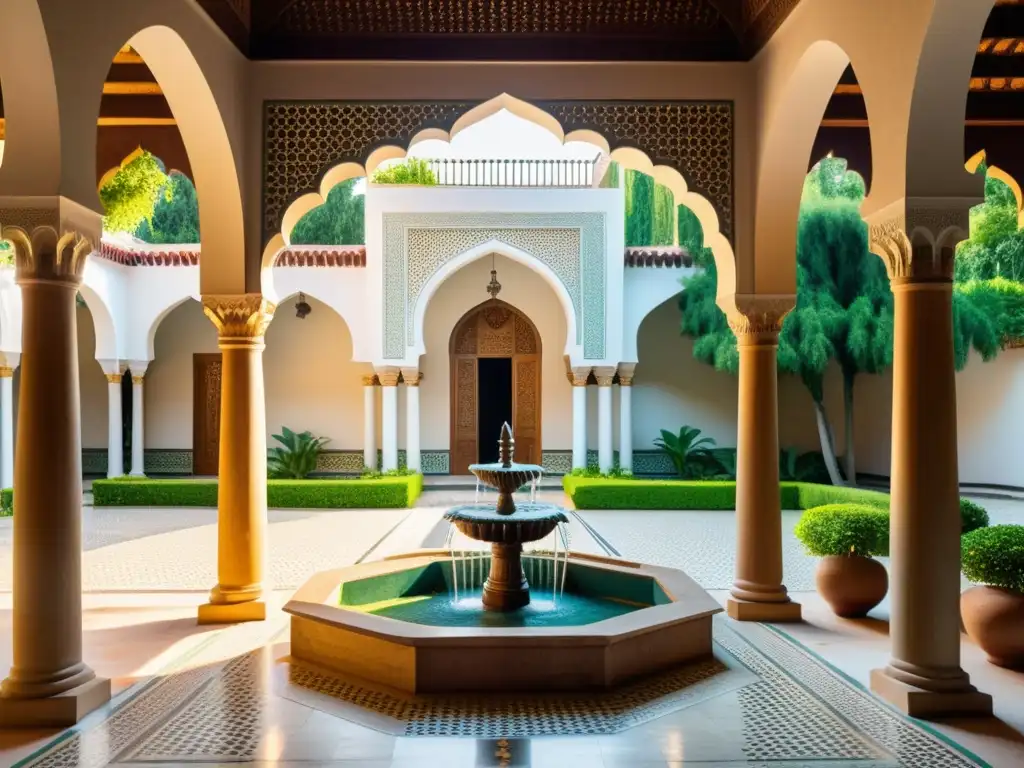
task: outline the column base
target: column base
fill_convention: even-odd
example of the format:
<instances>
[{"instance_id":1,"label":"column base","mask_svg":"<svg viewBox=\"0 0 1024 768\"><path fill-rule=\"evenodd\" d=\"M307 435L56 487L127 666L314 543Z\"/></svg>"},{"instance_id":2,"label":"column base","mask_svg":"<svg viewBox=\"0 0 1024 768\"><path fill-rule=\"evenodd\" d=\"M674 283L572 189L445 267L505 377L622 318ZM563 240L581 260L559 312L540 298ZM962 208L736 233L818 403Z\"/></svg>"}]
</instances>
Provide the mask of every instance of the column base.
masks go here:
<instances>
[{"instance_id":1,"label":"column base","mask_svg":"<svg viewBox=\"0 0 1024 768\"><path fill-rule=\"evenodd\" d=\"M870 687L871 691L909 716L924 719L951 716L972 716L985 717L993 715L993 701L991 695L979 691L972 686L956 691L931 691L916 687L895 679L887 674L885 669L874 669L870 675Z\"/></svg>"},{"instance_id":2,"label":"column base","mask_svg":"<svg viewBox=\"0 0 1024 768\"><path fill-rule=\"evenodd\" d=\"M734 597L729 597L726 604L727 616L739 621L770 622L794 622L802 620L802 609L800 604L791 600L780 602L757 602L738 599Z\"/></svg>"},{"instance_id":3,"label":"column base","mask_svg":"<svg viewBox=\"0 0 1024 768\"><path fill-rule=\"evenodd\" d=\"M82 685L57 695L35 699L0 698L0 729L24 729L44 727L68 727L76 724L92 711L109 701L111 697L111 683L109 679L97 677Z\"/></svg>"},{"instance_id":4,"label":"column base","mask_svg":"<svg viewBox=\"0 0 1024 768\"><path fill-rule=\"evenodd\" d=\"M266 604L262 599L236 603L208 603L200 605L198 611L198 624L202 625L211 624L225 624L255 621L262 621L266 619Z\"/></svg>"}]
</instances>

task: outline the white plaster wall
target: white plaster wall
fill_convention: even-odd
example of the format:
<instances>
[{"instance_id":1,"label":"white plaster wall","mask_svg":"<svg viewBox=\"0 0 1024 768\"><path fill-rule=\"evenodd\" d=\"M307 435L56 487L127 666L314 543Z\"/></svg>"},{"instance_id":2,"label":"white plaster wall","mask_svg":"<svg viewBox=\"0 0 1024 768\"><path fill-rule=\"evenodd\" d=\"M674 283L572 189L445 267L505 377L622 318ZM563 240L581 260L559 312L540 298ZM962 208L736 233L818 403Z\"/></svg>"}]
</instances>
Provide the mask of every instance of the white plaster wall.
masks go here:
<instances>
[{"instance_id":1,"label":"white plaster wall","mask_svg":"<svg viewBox=\"0 0 1024 768\"><path fill-rule=\"evenodd\" d=\"M193 438L193 354L218 352L216 330L197 301L187 301L172 310L158 327L155 336L155 356L148 368L145 378L144 429L145 447L149 449L191 449Z\"/></svg>"},{"instance_id":2,"label":"white plaster wall","mask_svg":"<svg viewBox=\"0 0 1024 768\"><path fill-rule=\"evenodd\" d=\"M163 320L180 304L191 299L199 301L199 266L136 266L129 269L127 294L125 304L122 354L125 360L145 361L153 359L155 352L154 345L155 335Z\"/></svg>"},{"instance_id":3,"label":"white plaster wall","mask_svg":"<svg viewBox=\"0 0 1024 768\"><path fill-rule=\"evenodd\" d=\"M363 393L361 377L371 371L370 365L352 362L352 337L342 318L329 307L306 294L313 312L304 319L297 319L294 309L295 295L282 300L266 335L266 349L264 353L264 373L267 407L268 445L278 445L270 436L285 426L299 432L306 430L330 438L327 450L363 450ZM347 271L305 269L314 275L329 271Z\"/></svg>"},{"instance_id":4,"label":"white plaster wall","mask_svg":"<svg viewBox=\"0 0 1024 768\"><path fill-rule=\"evenodd\" d=\"M385 213L567 213L600 212L605 214L606 299L605 304L605 346L606 360L616 364L621 356L622 342L623 256L624 250L624 193L620 189L495 188L388 186L369 185L366 194L366 209L367 287L383 286L382 237L382 218ZM367 310L381 324L375 332L379 342L382 330L383 294L382 290L368 290ZM558 340L559 354L565 354L565 336ZM558 303L554 290L549 288L552 298ZM582 358L581 345L577 354Z\"/></svg>"},{"instance_id":5,"label":"white plaster wall","mask_svg":"<svg viewBox=\"0 0 1024 768\"><path fill-rule=\"evenodd\" d=\"M421 383L421 445L424 450L448 449L450 445L450 379L449 340L455 325L469 310L488 299L485 287L490 280L491 258L484 258L465 266L442 284L428 306L425 317L424 336L427 351L419 363L425 377ZM541 336L542 348L542 450L570 450L572 444L571 389L566 376L561 340L566 336L566 320L553 291L543 279L529 268L499 255L495 263L502 289L499 298L514 306L532 320Z\"/></svg>"},{"instance_id":6,"label":"white plaster wall","mask_svg":"<svg viewBox=\"0 0 1024 768\"><path fill-rule=\"evenodd\" d=\"M87 307L77 306L76 311L76 319L78 331L78 371L80 386L81 423L81 440L82 448L99 448L106 449L108 445L108 400L107 383L103 370L94 355L95 345L95 329L92 315Z\"/></svg>"}]
</instances>

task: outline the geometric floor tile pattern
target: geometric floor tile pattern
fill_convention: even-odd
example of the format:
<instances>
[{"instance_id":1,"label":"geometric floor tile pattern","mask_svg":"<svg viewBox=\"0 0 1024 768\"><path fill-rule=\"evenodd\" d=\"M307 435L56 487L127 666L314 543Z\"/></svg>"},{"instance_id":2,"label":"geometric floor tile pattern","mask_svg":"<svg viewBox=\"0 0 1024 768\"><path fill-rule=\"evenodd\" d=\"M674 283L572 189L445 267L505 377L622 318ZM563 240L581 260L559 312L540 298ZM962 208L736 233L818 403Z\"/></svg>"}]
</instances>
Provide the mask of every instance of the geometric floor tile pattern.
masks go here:
<instances>
[{"instance_id":1,"label":"geometric floor tile pattern","mask_svg":"<svg viewBox=\"0 0 1024 768\"><path fill-rule=\"evenodd\" d=\"M600 696L515 696L482 699L469 696L412 697L333 680L309 669L287 664L286 645L268 646L221 663L170 672L116 708L106 719L23 764L43 768L261 763L409 768L413 766L615 766L635 765L763 766L767 768L964 768L980 764L880 702L777 631L762 625L740 624L719 615L715 621L716 658ZM364 710L379 718L372 728L365 719L344 715Z\"/></svg>"}]
</instances>

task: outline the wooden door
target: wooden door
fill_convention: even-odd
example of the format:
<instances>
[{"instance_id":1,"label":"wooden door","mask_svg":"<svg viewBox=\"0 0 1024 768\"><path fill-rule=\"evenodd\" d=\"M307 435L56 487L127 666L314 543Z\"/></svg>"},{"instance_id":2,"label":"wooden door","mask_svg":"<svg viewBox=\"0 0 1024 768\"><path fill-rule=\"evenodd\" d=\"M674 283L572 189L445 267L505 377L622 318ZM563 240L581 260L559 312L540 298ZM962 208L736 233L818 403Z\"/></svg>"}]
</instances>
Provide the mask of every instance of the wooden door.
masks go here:
<instances>
[{"instance_id":1,"label":"wooden door","mask_svg":"<svg viewBox=\"0 0 1024 768\"><path fill-rule=\"evenodd\" d=\"M219 471L220 415L222 362L220 353L195 353L194 357L193 376L193 475L217 475Z\"/></svg>"},{"instance_id":2,"label":"wooden door","mask_svg":"<svg viewBox=\"0 0 1024 768\"><path fill-rule=\"evenodd\" d=\"M477 410L478 388L478 367L476 354L453 355L451 391L452 415L451 442L451 459L450 474L465 475L469 474L469 465L478 462L479 453L478 442L478 415Z\"/></svg>"},{"instance_id":3,"label":"wooden door","mask_svg":"<svg viewBox=\"0 0 1024 768\"><path fill-rule=\"evenodd\" d=\"M515 444L515 458L517 462L540 464L540 367L539 354L517 355L513 358L513 429Z\"/></svg>"}]
</instances>

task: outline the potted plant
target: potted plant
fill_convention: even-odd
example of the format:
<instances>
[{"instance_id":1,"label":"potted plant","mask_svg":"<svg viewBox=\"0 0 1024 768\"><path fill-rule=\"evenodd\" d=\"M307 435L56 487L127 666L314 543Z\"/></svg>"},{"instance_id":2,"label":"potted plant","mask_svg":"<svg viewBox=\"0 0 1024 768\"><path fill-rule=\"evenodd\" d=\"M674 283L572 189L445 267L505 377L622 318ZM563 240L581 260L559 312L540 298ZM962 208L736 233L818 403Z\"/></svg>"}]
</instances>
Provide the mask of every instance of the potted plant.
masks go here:
<instances>
[{"instance_id":1,"label":"potted plant","mask_svg":"<svg viewBox=\"0 0 1024 768\"><path fill-rule=\"evenodd\" d=\"M838 616L846 618L863 617L885 597L888 587L887 573L883 565L873 558L888 554L889 516L885 509L867 505L843 504L831 504L805 510L794 531L810 554L822 558L816 569L816 583L819 592Z\"/></svg>"},{"instance_id":2,"label":"potted plant","mask_svg":"<svg viewBox=\"0 0 1024 768\"><path fill-rule=\"evenodd\" d=\"M974 642L985 651L991 663L1005 667L1024 668L1024 525L997 525L980 528L964 535L961 540L963 573L970 581L980 585L966 590L961 597L961 614L965 629Z\"/></svg>"}]
</instances>

